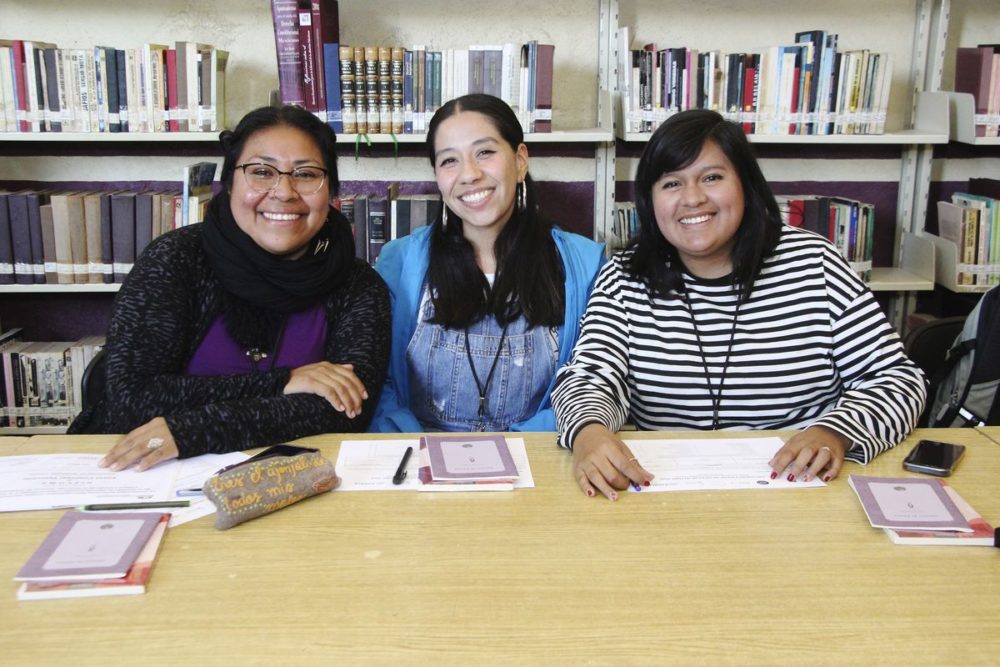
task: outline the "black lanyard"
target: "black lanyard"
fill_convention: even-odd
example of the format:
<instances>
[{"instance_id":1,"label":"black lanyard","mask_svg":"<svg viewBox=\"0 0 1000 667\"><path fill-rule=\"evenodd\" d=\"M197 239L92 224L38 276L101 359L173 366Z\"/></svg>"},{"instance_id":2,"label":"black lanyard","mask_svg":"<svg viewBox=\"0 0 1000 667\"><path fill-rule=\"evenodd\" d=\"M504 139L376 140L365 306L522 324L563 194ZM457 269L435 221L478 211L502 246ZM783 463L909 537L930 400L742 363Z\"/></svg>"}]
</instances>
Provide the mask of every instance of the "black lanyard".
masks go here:
<instances>
[{"instance_id":1,"label":"black lanyard","mask_svg":"<svg viewBox=\"0 0 1000 667\"><path fill-rule=\"evenodd\" d=\"M734 314L725 358L717 392L713 387L705 353L696 319L688 301L688 296L686 291L680 296L691 319L701 359L707 387L713 404L713 415L712 430L718 430L719 424L719 412L722 394L734 340L741 300L738 300Z\"/></svg>"},{"instance_id":2,"label":"black lanyard","mask_svg":"<svg viewBox=\"0 0 1000 667\"><path fill-rule=\"evenodd\" d=\"M507 333L509 322L503 327L498 346L484 385L479 379L470 349L468 326L465 330L465 350L472 374L476 384L479 396L479 402L478 415L481 420L486 420L486 397L489 385L495 372Z\"/></svg>"}]
</instances>

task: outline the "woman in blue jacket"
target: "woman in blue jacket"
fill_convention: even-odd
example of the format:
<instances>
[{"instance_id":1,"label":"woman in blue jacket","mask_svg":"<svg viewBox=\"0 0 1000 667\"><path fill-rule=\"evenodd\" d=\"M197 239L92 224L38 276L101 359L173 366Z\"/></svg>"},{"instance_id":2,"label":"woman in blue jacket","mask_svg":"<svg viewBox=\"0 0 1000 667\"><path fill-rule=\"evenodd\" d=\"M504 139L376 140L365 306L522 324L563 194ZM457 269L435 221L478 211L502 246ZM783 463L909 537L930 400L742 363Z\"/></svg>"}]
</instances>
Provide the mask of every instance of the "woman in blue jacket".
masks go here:
<instances>
[{"instance_id":1,"label":"woman in blue jacket","mask_svg":"<svg viewBox=\"0 0 1000 667\"><path fill-rule=\"evenodd\" d=\"M551 431L556 429L550 398L556 369L569 360L591 287L603 260L602 246L581 236L556 229L538 214L536 189L528 171L528 153L517 118L508 105L494 96L475 94L451 100L435 113L428 128L427 147L443 202L441 217L432 224L385 246L375 267L391 289L393 338L389 373L370 430L377 432L464 431Z\"/></svg>"}]
</instances>

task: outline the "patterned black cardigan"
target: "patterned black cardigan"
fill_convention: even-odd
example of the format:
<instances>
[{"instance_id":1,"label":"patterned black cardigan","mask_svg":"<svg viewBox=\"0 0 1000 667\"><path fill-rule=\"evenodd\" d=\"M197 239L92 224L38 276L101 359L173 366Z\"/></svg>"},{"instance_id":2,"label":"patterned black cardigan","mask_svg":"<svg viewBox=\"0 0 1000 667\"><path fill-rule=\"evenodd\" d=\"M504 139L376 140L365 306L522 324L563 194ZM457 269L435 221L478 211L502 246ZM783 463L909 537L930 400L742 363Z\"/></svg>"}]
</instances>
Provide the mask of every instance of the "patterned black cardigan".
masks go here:
<instances>
[{"instance_id":1,"label":"patterned black cardigan","mask_svg":"<svg viewBox=\"0 0 1000 667\"><path fill-rule=\"evenodd\" d=\"M360 260L348 283L329 294L325 301L328 329L325 359L334 363L350 363L369 393L360 415L352 419L335 410L325 399L309 393L282 395L291 370L277 368L240 375L202 377L184 375L185 368L222 307L223 291L202 248L202 226L197 224L160 236L147 247L122 285L116 298L106 343L107 381L103 399L80 415L71 426L70 433L125 433L158 416L165 417L182 458L207 453L221 453L278 443L318 433L363 431L370 421L385 379L390 347L391 317L387 287L374 270Z\"/></svg>"}]
</instances>

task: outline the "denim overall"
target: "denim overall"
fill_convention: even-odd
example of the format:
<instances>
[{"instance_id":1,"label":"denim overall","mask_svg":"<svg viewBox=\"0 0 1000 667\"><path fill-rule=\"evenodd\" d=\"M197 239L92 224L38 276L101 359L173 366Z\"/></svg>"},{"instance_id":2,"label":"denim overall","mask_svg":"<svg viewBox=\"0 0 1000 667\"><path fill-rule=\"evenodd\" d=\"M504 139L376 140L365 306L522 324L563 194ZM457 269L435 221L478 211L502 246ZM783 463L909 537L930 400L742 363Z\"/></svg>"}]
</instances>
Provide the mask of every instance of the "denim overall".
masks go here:
<instances>
[{"instance_id":1,"label":"denim overall","mask_svg":"<svg viewBox=\"0 0 1000 667\"><path fill-rule=\"evenodd\" d=\"M486 388L485 419L479 415L479 388L470 368L469 353L475 366L480 386L486 385L501 337L502 327L490 316L468 328L469 350L467 355L464 329L449 329L425 321L433 314L433 304L425 295L421 317L407 348L407 356L412 410L426 431L507 431L511 425L526 420L536 413L555 372L558 356L558 329L547 327L528 328L524 316L509 324L495 371Z\"/></svg>"}]
</instances>

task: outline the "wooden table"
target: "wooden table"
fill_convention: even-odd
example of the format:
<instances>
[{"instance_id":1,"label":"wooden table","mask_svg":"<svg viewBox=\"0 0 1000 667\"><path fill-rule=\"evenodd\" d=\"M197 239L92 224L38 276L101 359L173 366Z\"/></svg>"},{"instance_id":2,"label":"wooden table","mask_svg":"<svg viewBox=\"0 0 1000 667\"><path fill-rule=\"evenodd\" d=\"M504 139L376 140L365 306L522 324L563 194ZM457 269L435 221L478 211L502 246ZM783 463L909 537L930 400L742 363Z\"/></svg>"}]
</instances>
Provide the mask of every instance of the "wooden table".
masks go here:
<instances>
[{"instance_id":1,"label":"wooden table","mask_svg":"<svg viewBox=\"0 0 1000 667\"><path fill-rule=\"evenodd\" d=\"M1000 426L988 426L986 427L977 427L977 431L978 431L994 442L1000 444Z\"/></svg>"},{"instance_id":2,"label":"wooden table","mask_svg":"<svg viewBox=\"0 0 1000 667\"><path fill-rule=\"evenodd\" d=\"M967 456L951 482L990 522L1000 523L1000 448L973 429L921 431L865 469L851 463L827 489L627 494L617 503L585 497L571 480L571 455L555 448L551 434L527 437L536 488L503 493L332 492L223 533L206 518L168 531L148 592L143 596L16 602L14 581L0 597L0 663L13 665L390 664L625 664L852 664L947 665L996 664L1000 655L1000 551L992 548L894 546L881 530L871 529L847 481L847 474L903 475L900 460L920 436L968 444ZM7 579L17 571L59 516L56 511L0 514L0 574ZM7 453L106 450L113 436L37 437ZM305 439L335 459L340 435Z\"/></svg>"}]
</instances>

